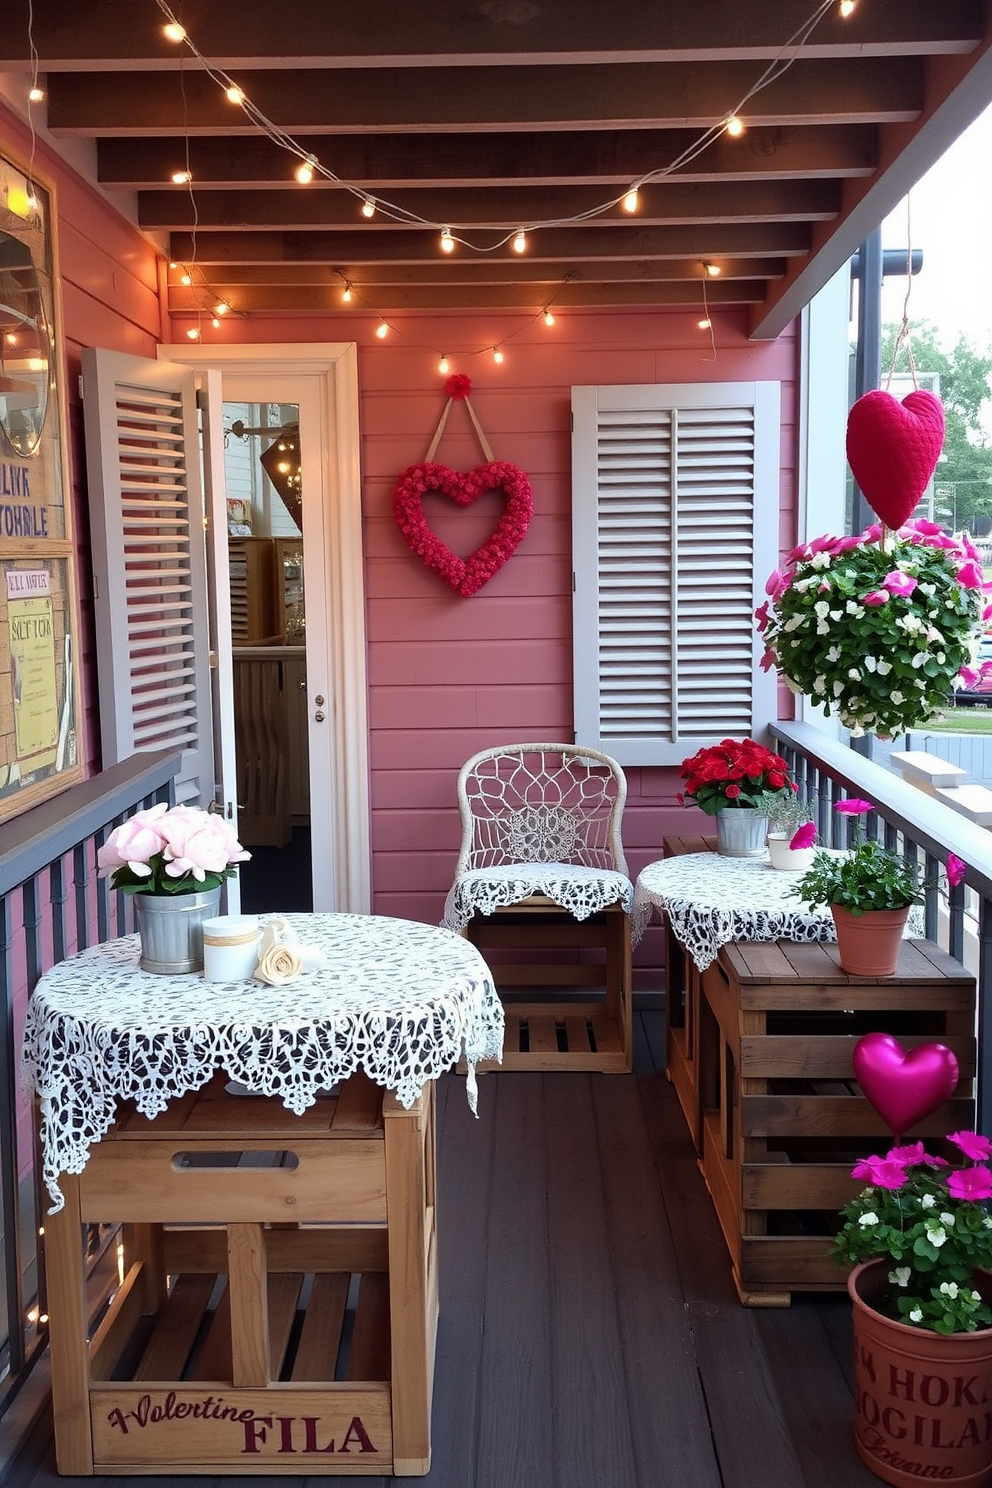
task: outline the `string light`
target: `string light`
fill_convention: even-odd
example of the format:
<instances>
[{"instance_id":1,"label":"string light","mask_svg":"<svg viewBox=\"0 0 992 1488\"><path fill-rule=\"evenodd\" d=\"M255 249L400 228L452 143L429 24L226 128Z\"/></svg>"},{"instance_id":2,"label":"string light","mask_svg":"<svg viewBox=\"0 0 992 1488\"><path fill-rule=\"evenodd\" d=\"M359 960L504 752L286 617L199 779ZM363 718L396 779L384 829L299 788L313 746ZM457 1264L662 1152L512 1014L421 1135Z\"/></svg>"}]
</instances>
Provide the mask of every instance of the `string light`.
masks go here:
<instances>
[{"instance_id":1,"label":"string light","mask_svg":"<svg viewBox=\"0 0 992 1488\"><path fill-rule=\"evenodd\" d=\"M721 271L721 267L711 262L703 261L703 266L706 274L712 277L716 277L720 275Z\"/></svg>"},{"instance_id":2,"label":"string light","mask_svg":"<svg viewBox=\"0 0 992 1488\"><path fill-rule=\"evenodd\" d=\"M28 91L28 98L30 102L40 102L44 100L45 96L44 90L36 84Z\"/></svg>"},{"instance_id":3,"label":"string light","mask_svg":"<svg viewBox=\"0 0 992 1488\"><path fill-rule=\"evenodd\" d=\"M192 179L192 172L188 169L178 170L173 172L171 178L174 184L180 185L189 183Z\"/></svg>"},{"instance_id":4,"label":"string light","mask_svg":"<svg viewBox=\"0 0 992 1488\"><path fill-rule=\"evenodd\" d=\"M493 359L495 363L500 364L504 362L504 355L502 351L499 347L493 347Z\"/></svg>"},{"instance_id":5,"label":"string light","mask_svg":"<svg viewBox=\"0 0 992 1488\"><path fill-rule=\"evenodd\" d=\"M176 21L172 20L163 27L163 32L167 39L175 43L180 43L185 40L187 34L185 28Z\"/></svg>"},{"instance_id":6,"label":"string light","mask_svg":"<svg viewBox=\"0 0 992 1488\"><path fill-rule=\"evenodd\" d=\"M442 353L442 355L438 365L438 372L442 375L446 375L450 370L450 363L448 357Z\"/></svg>"},{"instance_id":7,"label":"string light","mask_svg":"<svg viewBox=\"0 0 992 1488\"><path fill-rule=\"evenodd\" d=\"M449 229L446 226L442 231L439 241L440 247L444 253L449 254L455 249L455 242Z\"/></svg>"},{"instance_id":8,"label":"string light","mask_svg":"<svg viewBox=\"0 0 992 1488\"><path fill-rule=\"evenodd\" d=\"M699 329L704 330L710 329L712 324L710 318L706 317L700 319L697 323Z\"/></svg>"},{"instance_id":9,"label":"string light","mask_svg":"<svg viewBox=\"0 0 992 1488\"><path fill-rule=\"evenodd\" d=\"M201 333L199 329L195 327L187 330L186 335L192 341L196 341L200 339Z\"/></svg>"},{"instance_id":10,"label":"string light","mask_svg":"<svg viewBox=\"0 0 992 1488\"><path fill-rule=\"evenodd\" d=\"M300 183L306 185L312 182L314 175L314 170L316 163L315 157L309 155L297 168L295 172L296 180Z\"/></svg>"},{"instance_id":11,"label":"string light","mask_svg":"<svg viewBox=\"0 0 992 1488\"><path fill-rule=\"evenodd\" d=\"M228 303L221 301L214 306L214 316L221 317L229 311L230 307Z\"/></svg>"},{"instance_id":12,"label":"string light","mask_svg":"<svg viewBox=\"0 0 992 1488\"><path fill-rule=\"evenodd\" d=\"M548 308L544 308L543 315L544 324L549 327L555 325L555 318L552 312Z\"/></svg>"},{"instance_id":13,"label":"string light","mask_svg":"<svg viewBox=\"0 0 992 1488\"><path fill-rule=\"evenodd\" d=\"M740 137L744 131L744 125L742 121L735 113L728 115L725 121L725 128L728 135L735 138Z\"/></svg>"},{"instance_id":14,"label":"string light","mask_svg":"<svg viewBox=\"0 0 992 1488\"><path fill-rule=\"evenodd\" d=\"M853 14L857 7L856 0L840 0L839 12L842 19L847 19Z\"/></svg>"},{"instance_id":15,"label":"string light","mask_svg":"<svg viewBox=\"0 0 992 1488\"><path fill-rule=\"evenodd\" d=\"M242 89L236 84L232 84L225 89L227 99L234 105L239 106L244 104L245 100L245 95Z\"/></svg>"},{"instance_id":16,"label":"string light","mask_svg":"<svg viewBox=\"0 0 992 1488\"><path fill-rule=\"evenodd\" d=\"M370 219L374 216L376 208L376 204L373 198L365 196L362 207L362 214L365 218Z\"/></svg>"},{"instance_id":17,"label":"string light","mask_svg":"<svg viewBox=\"0 0 992 1488\"><path fill-rule=\"evenodd\" d=\"M352 298L352 287L346 282L345 287L342 292L341 298L343 302L347 304L351 302Z\"/></svg>"},{"instance_id":18,"label":"string light","mask_svg":"<svg viewBox=\"0 0 992 1488\"><path fill-rule=\"evenodd\" d=\"M180 282L183 286L188 287L192 285L192 277L188 271L187 271L182 274Z\"/></svg>"},{"instance_id":19,"label":"string light","mask_svg":"<svg viewBox=\"0 0 992 1488\"><path fill-rule=\"evenodd\" d=\"M622 203L624 211L632 214L638 211L639 203L639 194L636 187L631 187L623 198Z\"/></svg>"},{"instance_id":20,"label":"string light","mask_svg":"<svg viewBox=\"0 0 992 1488\"><path fill-rule=\"evenodd\" d=\"M387 336L389 328L386 322L382 321L376 330L376 334L380 339L384 339Z\"/></svg>"},{"instance_id":21,"label":"string light","mask_svg":"<svg viewBox=\"0 0 992 1488\"><path fill-rule=\"evenodd\" d=\"M527 248L527 241L526 234L523 228L519 228L513 238L512 242L513 250L518 254L523 254Z\"/></svg>"},{"instance_id":22,"label":"string light","mask_svg":"<svg viewBox=\"0 0 992 1488\"><path fill-rule=\"evenodd\" d=\"M211 322L212 328L219 329L221 325L220 319L216 316L214 316Z\"/></svg>"}]
</instances>

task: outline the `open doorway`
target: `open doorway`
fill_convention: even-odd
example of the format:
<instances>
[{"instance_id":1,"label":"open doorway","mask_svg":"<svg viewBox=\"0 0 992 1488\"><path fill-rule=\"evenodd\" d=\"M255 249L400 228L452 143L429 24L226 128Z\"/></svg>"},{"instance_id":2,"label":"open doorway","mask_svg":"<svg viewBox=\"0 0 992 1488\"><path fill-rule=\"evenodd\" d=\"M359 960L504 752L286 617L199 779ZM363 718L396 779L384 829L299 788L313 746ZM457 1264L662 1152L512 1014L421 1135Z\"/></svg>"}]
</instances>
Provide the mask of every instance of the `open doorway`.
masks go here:
<instances>
[{"instance_id":1,"label":"open doorway","mask_svg":"<svg viewBox=\"0 0 992 1488\"><path fill-rule=\"evenodd\" d=\"M313 909L312 850L308 745L304 563L304 510L300 448L300 409L297 403L223 402L224 466L232 637L232 662L239 839L253 855L240 871L241 908L248 911Z\"/></svg>"}]
</instances>

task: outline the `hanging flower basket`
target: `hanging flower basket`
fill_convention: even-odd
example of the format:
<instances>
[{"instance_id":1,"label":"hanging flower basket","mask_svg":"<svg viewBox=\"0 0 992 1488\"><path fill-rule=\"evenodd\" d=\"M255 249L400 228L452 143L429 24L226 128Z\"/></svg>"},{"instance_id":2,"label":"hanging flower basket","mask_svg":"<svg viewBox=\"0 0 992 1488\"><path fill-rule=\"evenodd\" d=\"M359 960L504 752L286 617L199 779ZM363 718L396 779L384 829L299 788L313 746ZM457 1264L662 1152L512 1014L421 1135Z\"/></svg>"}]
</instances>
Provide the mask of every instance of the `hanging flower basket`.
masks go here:
<instances>
[{"instance_id":1,"label":"hanging flower basket","mask_svg":"<svg viewBox=\"0 0 992 1488\"><path fill-rule=\"evenodd\" d=\"M989 666L975 667L980 622L992 613L985 603L986 586L978 552L967 536L949 537L933 522L917 519L893 533L877 524L856 536L818 538L790 552L783 570L775 570L766 584L767 599L754 614L765 641L764 668L775 667L792 691L810 696L859 736L870 731L891 737L939 717L955 689L974 687Z\"/></svg>"}]
</instances>

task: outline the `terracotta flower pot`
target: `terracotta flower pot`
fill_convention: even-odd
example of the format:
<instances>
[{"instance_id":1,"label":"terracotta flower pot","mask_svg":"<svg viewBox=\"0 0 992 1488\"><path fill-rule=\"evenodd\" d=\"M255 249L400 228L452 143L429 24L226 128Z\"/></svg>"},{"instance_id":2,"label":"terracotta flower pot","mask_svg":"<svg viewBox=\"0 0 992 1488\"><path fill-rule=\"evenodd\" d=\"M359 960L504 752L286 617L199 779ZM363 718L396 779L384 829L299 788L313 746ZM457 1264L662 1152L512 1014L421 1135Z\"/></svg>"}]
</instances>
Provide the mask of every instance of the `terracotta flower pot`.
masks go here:
<instances>
[{"instance_id":1,"label":"terracotta flower pot","mask_svg":"<svg viewBox=\"0 0 992 1488\"><path fill-rule=\"evenodd\" d=\"M869 976L889 976L894 974L898 965L900 945L909 914L909 906L896 910L867 911L858 915L838 905L830 905L835 926L841 969L852 975Z\"/></svg>"},{"instance_id":2,"label":"terracotta flower pot","mask_svg":"<svg viewBox=\"0 0 992 1488\"><path fill-rule=\"evenodd\" d=\"M875 1311L870 1302L886 1285L891 1262L881 1259L862 1263L853 1270L847 1284L854 1308L855 1376L855 1443L858 1454L873 1473L886 1482L904 1488L929 1480L951 1484L958 1488L977 1488L988 1481L992 1466L992 1328L946 1336L895 1321ZM992 1277L982 1272L975 1280L981 1291L992 1290Z\"/></svg>"}]
</instances>

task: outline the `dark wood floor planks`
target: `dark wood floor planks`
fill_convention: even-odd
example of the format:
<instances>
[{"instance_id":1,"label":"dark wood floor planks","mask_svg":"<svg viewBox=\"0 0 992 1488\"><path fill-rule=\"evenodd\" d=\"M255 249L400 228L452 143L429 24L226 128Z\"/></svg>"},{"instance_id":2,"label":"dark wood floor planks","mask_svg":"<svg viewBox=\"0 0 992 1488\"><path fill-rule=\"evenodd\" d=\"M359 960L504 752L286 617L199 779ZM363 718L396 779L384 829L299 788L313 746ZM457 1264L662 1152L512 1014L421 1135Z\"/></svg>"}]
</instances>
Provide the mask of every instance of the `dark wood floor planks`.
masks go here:
<instances>
[{"instance_id":1,"label":"dark wood floor planks","mask_svg":"<svg viewBox=\"0 0 992 1488\"><path fill-rule=\"evenodd\" d=\"M637 1075L507 1073L481 1077L478 1121L468 1112L463 1079L446 1076L439 1088L439 1243L441 1306L434 1393L433 1464L425 1488L814 1488L872 1488L878 1481L858 1462L853 1451L849 1308L842 1297L804 1297L787 1310L741 1308L732 1284L729 1262L673 1090L658 1069L658 1034L651 1014L639 1016ZM49 1412L5 1478L5 1488L57 1488ZM225 1487L230 1476L86 1479L95 1488ZM316 1479L271 1476L253 1479L258 1488L313 1488ZM371 1488L398 1479L365 1478Z\"/></svg>"}]
</instances>

